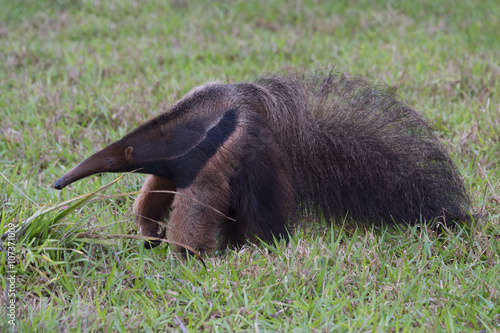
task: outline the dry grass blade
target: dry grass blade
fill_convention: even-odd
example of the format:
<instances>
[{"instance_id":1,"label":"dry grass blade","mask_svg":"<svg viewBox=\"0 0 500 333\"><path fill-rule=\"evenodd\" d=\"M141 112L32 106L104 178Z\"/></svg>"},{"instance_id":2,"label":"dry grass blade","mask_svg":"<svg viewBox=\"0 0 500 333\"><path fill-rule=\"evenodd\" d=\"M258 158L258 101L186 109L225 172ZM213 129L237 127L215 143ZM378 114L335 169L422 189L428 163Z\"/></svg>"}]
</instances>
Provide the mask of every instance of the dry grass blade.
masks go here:
<instances>
[{"instance_id":1,"label":"dry grass blade","mask_svg":"<svg viewBox=\"0 0 500 333\"><path fill-rule=\"evenodd\" d=\"M1 176L12 186L20 193L26 198L30 201L37 206L39 206L38 203L37 203L28 196L20 189L14 184L1 172L0 171L0 176Z\"/></svg>"},{"instance_id":2,"label":"dry grass blade","mask_svg":"<svg viewBox=\"0 0 500 333\"><path fill-rule=\"evenodd\" d=\"M236 222L236 220L226 215L222 212L213 207L212 206L200 201L193 197L177 191L161 190L151 190L149 191L137 191L118 194L107 196L105 197L109 198L120 197L128 195L133 195L143 193L166 193L180 195L185 197L204 207L205 207L213 211L227 219Z\"/></svg>"}]
</instances>

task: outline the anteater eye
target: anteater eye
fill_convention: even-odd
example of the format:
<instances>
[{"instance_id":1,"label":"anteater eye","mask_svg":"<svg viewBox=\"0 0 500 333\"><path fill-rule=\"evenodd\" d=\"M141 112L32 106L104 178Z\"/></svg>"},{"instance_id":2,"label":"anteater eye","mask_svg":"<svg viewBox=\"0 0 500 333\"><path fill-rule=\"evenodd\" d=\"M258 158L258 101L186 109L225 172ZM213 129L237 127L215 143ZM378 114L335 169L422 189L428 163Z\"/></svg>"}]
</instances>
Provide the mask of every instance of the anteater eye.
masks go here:
<instances>
[{"instance_id":1,"label":"anteater eye","mask_svg":"<svg viewBox=\"0 0 500 333\"><path fill-rule=\"evenodd\" d=\"M111 159L108 159L108 165L113 165L115 161L113 158L109 158Z\"/></svg>"}]
</instances>

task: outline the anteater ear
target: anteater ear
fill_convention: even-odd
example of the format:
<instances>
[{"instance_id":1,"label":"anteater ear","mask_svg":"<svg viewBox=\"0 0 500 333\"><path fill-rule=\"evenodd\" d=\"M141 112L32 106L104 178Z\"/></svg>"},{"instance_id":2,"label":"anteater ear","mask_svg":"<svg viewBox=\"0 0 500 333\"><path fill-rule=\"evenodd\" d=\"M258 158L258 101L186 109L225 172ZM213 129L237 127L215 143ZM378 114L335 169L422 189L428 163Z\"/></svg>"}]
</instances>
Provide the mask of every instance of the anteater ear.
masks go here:
<instances>
[{"instance_id":1,"label":"anteater ear","mask_svg":"<svg viewBox=\"0 0 500 333\"><path fill-rule=\"evenodd\" d=\"M133 148L134 147L130 146L126 148L124 152L126 162L132 163L134 161L133 154Z\"/></svg>"}]
</instances>

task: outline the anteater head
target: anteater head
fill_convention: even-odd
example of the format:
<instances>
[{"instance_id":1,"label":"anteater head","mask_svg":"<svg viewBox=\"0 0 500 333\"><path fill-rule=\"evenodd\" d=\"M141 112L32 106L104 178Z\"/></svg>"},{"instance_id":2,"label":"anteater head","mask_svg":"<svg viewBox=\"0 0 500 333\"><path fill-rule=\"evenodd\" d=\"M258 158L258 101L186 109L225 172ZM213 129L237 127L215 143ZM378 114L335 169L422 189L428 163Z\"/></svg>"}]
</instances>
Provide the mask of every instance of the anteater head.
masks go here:
<instances>
[{"instance_id":1,"label":"anteater head","mask_svg":"<svg viewBox=\"0 0 500 333\"><path fill-rule=\"evenodd\" d=\"M75 181L94 174L105 172L126 172L135 171L148 174L153 174L173 181L177 188L182 188L190 185L207 162L236 130L238 119L238 110L230 108L219 109L214 108L208 113L198 105L194 104L189 99L178 105L169 112L165 113L141 126L118 141L98 152L82 162L55 182L54 188L61 189Z\"/></svg>"}]
</instances>

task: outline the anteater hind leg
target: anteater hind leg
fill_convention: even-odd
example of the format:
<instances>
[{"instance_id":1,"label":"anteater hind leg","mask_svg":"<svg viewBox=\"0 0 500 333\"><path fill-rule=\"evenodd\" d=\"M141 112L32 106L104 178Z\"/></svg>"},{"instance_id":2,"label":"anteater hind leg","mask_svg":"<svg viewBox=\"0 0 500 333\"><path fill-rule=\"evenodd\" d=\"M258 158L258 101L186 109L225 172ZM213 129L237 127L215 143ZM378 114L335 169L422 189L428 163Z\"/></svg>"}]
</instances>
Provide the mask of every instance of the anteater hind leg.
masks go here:
<instances>
[{"instance_id":1,"label":"anteater hind leg","mask_svg":"<svg viewBox=\"0 0 500 333\"><path fill-rule=\"evenodd\" d=\"M142 188L140 193L134 203L133 210L136 217L137 225L139 231L143 236L165 238L165 229L160 224L165 217L168 216L170 207L174 198L174 193L163 193L154 191L175 191L176 187L172 181L153 175L149 175L146 180ZM144 244L147 249L149 249L157 246L162 242L159 240L154 241L145 241Z\"/></svg>"}]
</instances>

